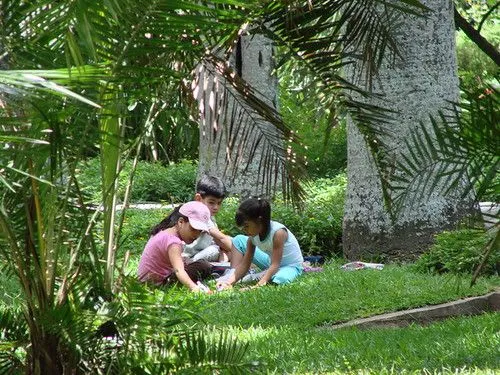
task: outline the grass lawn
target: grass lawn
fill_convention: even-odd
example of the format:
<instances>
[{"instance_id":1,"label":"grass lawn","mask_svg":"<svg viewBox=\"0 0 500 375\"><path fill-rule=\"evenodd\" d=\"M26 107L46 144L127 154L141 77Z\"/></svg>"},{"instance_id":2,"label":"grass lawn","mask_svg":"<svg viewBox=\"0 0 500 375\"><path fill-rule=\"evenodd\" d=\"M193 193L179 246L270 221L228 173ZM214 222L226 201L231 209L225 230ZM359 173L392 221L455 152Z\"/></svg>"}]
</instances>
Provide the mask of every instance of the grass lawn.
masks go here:
<instances>
[{"instance_id":1,"label":"grass lawn","mask_svg":"<svg viewBox=\"0 0 500 375\"><path fill-rule=\"evenodd\" d=\"M500 373L500 313L493 313L475 317L455 318L425 326L414 325L404 328L381 328L366 330L351 328L333 330L324 328L325 324L431 304L437 304L467 296L484 294L500 286L499 278L480 279L476 287L469 287L470 277L428 275L414 272L411 266L387 266L383 271L367 270L347 272L339 269L340 263L332 262L324 267L324 272L306 274L290 285L278 287L268 286L263 288L244 291L232 290L209 296L204 295L192 296L186 301L185 289L174 289L169 294L172 299L178 298L199 313L208 324L227 329L249 343L248 358L262 362L269 373L337 373L352 372L375 373L406 373L426 371L430 373Z\"/></svg>"},{"instance_id":2,"label":"grass lawn","mask_svg":"<svg viewBox=\"0 0 500 375\"><path fill-rule=\"evenodd\" d=\"M440 303L474 295L481 295L500 287L500 278L480 278L474 288L469 286L471 276L434 275L417 273L412 266L387 265L383 271L376 270L344 271L340 269L341 261L334 261L325 265L323 272L305 274L293 283L285 286L270 286L244 291L235 289L211 295L189 293L183 288L173 287L155 292L159 299L170 304L184 307L199 314L210 327L226 330L248 344L247 361L258 361L264 373L277 374L331 373L394 374L410 373L441 374L471 373L476 374L500 374L500 313L490 313L479 316L455 318L424 326L414 325L403 328L378 328L367 330L348 328L334 330L326 328L329 324L381 313ZM0 305L18 305L20 301L17 286L10 277L3 277L0 298ZM135 275L135 255L128 269ZM214 280L209 283L213 289Z\"/></svg>"}]
</instances>

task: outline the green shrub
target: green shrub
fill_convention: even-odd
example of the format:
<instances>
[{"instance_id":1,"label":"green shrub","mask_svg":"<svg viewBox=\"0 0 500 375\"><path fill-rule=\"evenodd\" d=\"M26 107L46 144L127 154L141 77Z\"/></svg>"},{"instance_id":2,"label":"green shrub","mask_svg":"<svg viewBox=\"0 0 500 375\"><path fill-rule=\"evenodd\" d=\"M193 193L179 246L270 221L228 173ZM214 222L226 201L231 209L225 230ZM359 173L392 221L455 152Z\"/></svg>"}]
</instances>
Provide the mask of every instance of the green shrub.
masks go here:
<instances>
[{"instance_id":1,"label":"green shrub","mask_svg":"<svg viewBox=\"0 0 500 375\"><path fill-rule=\"evenodd\" d=\"M101 180L102 182L100 167L100 158L92 158L83 162L79 165L78 170L77 176L80 187L82 191L91 203L98 203L102 201Z\"/></svg>"},{"instance_id":2,"label":"green shrub","mask_svg":"<svg viewBox=\"0 0 500 375\"><path fill-rule=\"evenodd\" d=\"M177 163L166 166L156 163L140 162L137 167L131 194L131 200L134 202L155 202L166 201L170 203L178 203L192 200L194 196L197 170L197 164L191 161L184 160ZM124 194L125 186L121 190L120 197L123 198Z\"/></svg>"},{"instance_id":3,"label":"green shrub","mask_svg":"<svg viewBox=\"0 0 500 375\"><path fill-rule=\"evenodd\" d=\"M274 200L272 206L272 219L282 223L288 227L296 237L300 244L304 255L322 255L328 257L341 254L340 246L342 231L342 223L345 189L347 180L344 173L332 179L323 178L315 181L306 188L308 195L302 210L297 210L278 199ZM242 232L235 226L234 217L238 204L237 198L226 198L216 218L219 228L228 234L233 236Z\"/></svg>"},{"instance_id":4,"label":"green shrub","mask_svg":"<svg viewBox=\"0 0 500 375\"><path fill-rule=\"evenodd\" d=\"M197 163L192 161L183 160L177 163L165 166L159 163L150 163L142 160L138 163L131 192L131 202L159 202L163 201L172 202L182 202L192 200L194 193L197 170ZM100 202L102 197L101 188L100 160L97 158L86 160L80 167L79 179L82 189L88 197L91 202L96 203ZM123 200L131 168L131 162L125 164L119 178L119 199Z\"/></svg>"},{"instance_id":5,"label":"green shrub","mask_svg":"<svg viewBox=\"0 0 500 375\"><path fill-rule=\"evenodd\" d=\"M219 228L227 235L234 236L242 233L236 225L235 220L235 214L239 204L238 198L234 197L229 197L224 199L220 209L215 218L217 224Z\"/></svg>"},{"instance_id":6,"label":"green shrub","mask_svg":"<svg viewBox=\"0 0 500 375\"><path fill-rule=\"evenodd\" d=\"M449 272L457 274L473 273L481 261L486 243L490 240L491 233L482 230L468 229L462 229L460 230L443 232L435 236L436 242L428 251L421 256L415 264L416 268L420 271L438 273ZM498 251L493 251L490 255L487 264L485 264L482 270L482 274L490 275L495 274L498 270L497 266L500 261L500 255Z\"/></svg>"},{"instance_id":7,"label":"green shrub","mask_svg":"<svg viewBox=\"0 0 500 375\"><path fill-rule=\"evenodd\" d=\"M121 239L119 249L119 258L127 251L130 251L130 254L135 256L140 257L146 243L149 238L149 233L152 228L153 227L160 222L169 214L171 210L167 208L163 209L150 209L148 210L132 209L127 210L121 234Z\"/></svg>"},{"instance_id":8,"label":"green shrub","mask_svg":"<svg viewBox=\"0 0 500 375\"><path fill-rule=\"evenodd\" d=\"M457 57L461 87L472 91L475 87L482 87L486 82L498 84L498 66L473 42L462 32L457 33ZM500 25L492 25L483 28L482 33L484 37L494 46L498 48L500 44Z\"/></svg>"},{"instance_id":9,"label":"green shrub","mask_svg":"<svg viewBox=\"0 0 500 375\"><path fill-rule=\"evenodd\" d=\"M294 69L286 73L281 71L280 82L280 110L284 121L299 137L303 146L291 145L299 158L305 158L307 162L306 166L308 174L314 178L323 177L333 177L344 170L347 165L347 140L346 123L340 114L333 115L328 108L321 107L316 96L311 94L303 88L304 82Z\"/></svg>"}]
</instances>

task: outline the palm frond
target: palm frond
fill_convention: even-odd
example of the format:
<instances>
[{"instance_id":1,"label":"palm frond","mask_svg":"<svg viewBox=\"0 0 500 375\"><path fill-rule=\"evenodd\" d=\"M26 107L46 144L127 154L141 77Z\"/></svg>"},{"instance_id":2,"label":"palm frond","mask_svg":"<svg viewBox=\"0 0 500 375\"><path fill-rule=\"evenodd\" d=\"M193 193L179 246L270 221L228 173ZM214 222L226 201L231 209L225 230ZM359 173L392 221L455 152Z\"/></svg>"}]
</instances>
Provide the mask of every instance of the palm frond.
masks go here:
<instances>
[{"instance_id":1,"label":"palm frond","mask_svg":"<svg viewBox=\"0 0 500 375\"><path fill-rule=\"evenodd\" d=\"M363 1L336 1L324 0L314 3L299 1L285 7L279 7L275 4L270 4L265 22L261 26L270 38L280 45L290 50L289 54L304 62L313 73L317 80L323 82L324 86L333 88L341 86L354 90L359 89L349 84L339 76L339 68L361 60L363 68L358 73L370 87L372 78L375 76L384 56L389 62L399 55L393 31L397 29L399 16L403 13L412 13L421 17L427 9L417 1L391 2L377 0Z\"/></svg>"},{"instance_id":2,"label":"palm frond","mask_svg":"<svg viewBox=\"0 0 500 375\"><path fill-rule=\"evenodd\" d=\"M499 201L498 193L499 189L498 172L500 168L499 144L498 91L492 87L487 89L488 95L467 95L467 100L460 104L452 104L453 108L446 112L440 112L439 118L430 117L430 126L421 123L417 128L413 130L405 142L405 147L393 168L392 172L386 174L391 206L398 212L403 206L412 207L433 192L445 195L458 194L461 198L472 196L476 202L480 201L487 192L497 192L494 200Z\"/></svg>"},{"instance_id":3,"label":"palm frond","mask_svg":"<svg viewBox=\"0 0 500 375\"><path fill-rule=\"evenodd\" d=\"M230 178L234 178L238 173L245 173L251 162L258 160L257 180L255 184L265 189L262 193L269 196L272 191L276 191L276 187L282 184L285 198L296 202L300 201L304 193L299 183L300 179L304 177L304 168L300 160L295 160L287 147L287 142L298 142L298 138L286 125L277 111L268 102L262 94L258 92L237 75L234 70L213 54L204 59L203 65L198 68L194 91L194 95L200 102L201 125L200 130L215 139L218 132L222 132L222 136L218 135L219 144L215 146L217 154L222 153L226 162L223 174Z\"/></svg>"},{"instance_id":4,"label":"palm frond","mask_svg":"<svg viewBox=\"0 0 500 375\"><path fill-rule=\"evenodd\" d=\"M249 363L244 361L244 356L247 350L248 344L239 342L227 332L219 331L214 327L205 327L200 332L188 332L180 344L176 349L176 366L178 371L189 371L203 373L212 373L218 370L228 370L232 373L239 374L247 373L250 368L256 367L256 363Z\"/></svg>"},{"instance_id":5,"label":"palm frond","mask_svg":"<svg viewBox=\"0 0 500 375\"><path fill-rule=\"evenodd\" d=\"M9 374L19 372L24 368L24 360L22 352L26 349L30 342L28 332L28 328L22 312L19 308L17 309L2 307L0 309L0 374Z\"/></svg>"}]
</instances>

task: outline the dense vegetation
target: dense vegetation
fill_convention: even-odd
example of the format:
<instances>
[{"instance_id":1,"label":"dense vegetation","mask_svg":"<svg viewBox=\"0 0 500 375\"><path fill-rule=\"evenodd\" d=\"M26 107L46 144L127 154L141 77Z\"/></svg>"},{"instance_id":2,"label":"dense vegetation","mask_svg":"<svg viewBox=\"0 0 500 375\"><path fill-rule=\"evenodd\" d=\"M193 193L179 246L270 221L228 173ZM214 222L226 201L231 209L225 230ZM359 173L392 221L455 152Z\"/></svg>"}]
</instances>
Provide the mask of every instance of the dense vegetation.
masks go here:
<instances>
[{"instance_id":1,"label":"dense vegetation","mask_svg":"<svg viewBox=\"0 0 500 375\"><path fill-rule=\"evenodd\" d=\"M233 45L244 24L274 22L280 33L276 41L304 61L313 56L287 28L292 4L288 1L215 1L211 2L111 0L101 1L29 1L9 0L0 2L0 121L0 196L0 373L16 374L103 373L248 372L257 365L263 372L350 371L417 371L422 368L440 372L452 367L486 371L500 367L493 351L498 345L498 315L448 322L428 328L412 327L396 331L359 333L355 330L334 333L316 330L320 324L483 293L498 285L497 279L481 278L474 287L468 288L469 277L421 273L411 266L390 265L381 273L340 273L340 260L332 259L322 273L306 275L294 285L245 293L223 293L213 296L187 295L183 289L151 289L135 281L136 265L151 226L161 220L168 210L116 212L116 204L126 200L130 177L135 176L129 198L133 202L179 202L191 199L196 175L197 135L196 106L190 87L193 71L202 62L217 63L219 55L214 53ZM370 17L359 17L374 5L366 1L351 1L345 18L322 11L346 2L327 0L313 4L319 12L308 13L311 2L297 3L297 14L307 14L295 31L315 36L309 22L318 14L325 32L335 30L318 53L323 82L304 79L306 71L292 64L277 72L282 80L282 111L289 130L274 113L252 107L255 113L271 115L287 136L297 132L308 149L294 144L307 158L309 175L314 179L306 189L309 193L300 212L292 209L277 196L273 204L275 218L287 224L297 234L306 254L340 256L341 221L346 180L345 165L346 134L338 65L346 55L343 45L383 41L390 26ZM497 72L469 43L459 43L462 84L478 95L493 97ZM427 270L442 262L451 272L454 259L471 260L445 247L438 248L439 257L426 259ZM218 219L222 229L235 235L234 219L235 198L228 198ZM250 89L236 80L230 70L219 76L239 89L240 97L255 99ZM484 30L496 41L497 24L488 22ZM479 242L469 244L476 265ZM359 27L346 27L350 19Z\"/></svg>"}]
</instances>

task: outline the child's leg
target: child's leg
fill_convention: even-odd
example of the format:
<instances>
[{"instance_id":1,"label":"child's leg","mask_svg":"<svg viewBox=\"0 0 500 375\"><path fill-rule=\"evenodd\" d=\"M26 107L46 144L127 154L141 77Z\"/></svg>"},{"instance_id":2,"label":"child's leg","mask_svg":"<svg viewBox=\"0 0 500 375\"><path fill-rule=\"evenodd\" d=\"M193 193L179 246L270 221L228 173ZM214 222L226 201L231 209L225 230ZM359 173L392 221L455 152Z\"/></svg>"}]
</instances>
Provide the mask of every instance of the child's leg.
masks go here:
<instances>
[{"instance_id":1,"label":"child's leg","mask_svg":"<svg viewBox=\"0 0 500 375\"><path fill-rule=\"evenodd\" d=\"M231 262L231 267L236 267L240 263L243 258L243 256L246 252L247 246L248 236L242 235L238 235L232 238L233 250ZM271 260L268 254L256 247L254 255L252 262L254 264L262 270L269 268ZM237 263L234 261L237 260Z\"/></svg>"},{"instance_id":2,"label":"child's leg","mask_svg":"<svg viewBox=\"0 0 500 375\"><path fill-rule=\"evenodd\" d=\"M219 258L219 247L216 245L210 245L204 249L194 255L192 258L193 261L204 260L216 262Z\"/></svg>"},{"instance_id":3,"label":"child's leg","mask_svg":"<svg viewBox=\"0 0 500 375\"><path fill-rule=\"evenodd\" d=\"M282 284L286 284L291 282L297 277L302 274L303 270L302 266L283 266L285 267L280 267L278 271L274 274L272 278L272 282L279 285Z\"/></svg>"}]
</instances>

